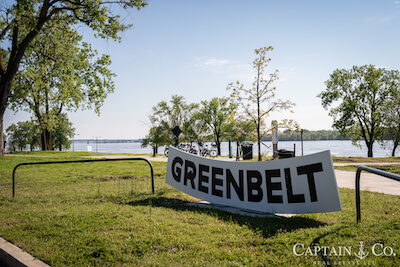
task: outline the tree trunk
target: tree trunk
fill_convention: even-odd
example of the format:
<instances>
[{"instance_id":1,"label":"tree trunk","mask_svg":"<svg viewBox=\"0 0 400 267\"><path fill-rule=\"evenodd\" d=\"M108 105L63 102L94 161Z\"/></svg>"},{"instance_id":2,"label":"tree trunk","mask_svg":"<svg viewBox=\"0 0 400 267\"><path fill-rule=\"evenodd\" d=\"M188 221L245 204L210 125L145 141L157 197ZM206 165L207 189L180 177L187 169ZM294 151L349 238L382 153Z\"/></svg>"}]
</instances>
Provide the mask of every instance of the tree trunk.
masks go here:
<instances>
[{"instance_id":1,"label":"tree trunk","mask_svg":"<svg viewBox=\"0 0 400 267\"><path fill-rule=\"evenodd\" d=\"M0 116L0 157L4 157L5 151L5 145L3 131L3 122L4 114L3 114L1 115Z\"/></svg>"},{"instance_id":2,"label":"tree trunk","mask_svg":"<svg viewBox=\"0 0 400 267\"><path fill-rule=\"evenodd\" d=\"M366 143L368 150L368 157L373 157L373 142L368 142Z\"/></svg>"},{"instance_id":3,"label":"tree trunk","mask_svg":"<svg viewBox=\"0 0 400 267\"><path fill-rule=\"evenodd\" d=\"M42 150L44 151L48 150L52 150L51 141L51 132L46 128L47 129L43 129L41 134L42 146Z\"/></svg>"},{"instance_id":4,"label":"tree trunk","mask_svg":"<svg viewBox=\"0 0 400 267\"><path fill-rule=\"evenodd\" d=\"M8 97L10 93L11 87L11 81L7 81L5 77L1 77L0 86L0 157L4 157L5 151L3 129L4 114L7 106L8 101Z\"/></svg>"},{"instance_id":5,"label":"tree trunk","mask_svg":"<svg viewBox=\"0 0 400 267\"><path fill-rule=\"evenodd\" d=\"M395 157L395 153L397 148L399 144L399 140L394 140L393 143L394 141L392 152L392 157Z\"/></svg>"},{"instance_id":6,"label":"tree trunk","mask_svg":"<svg viewBox=\"0 0 400 267\"><path fill-rule=\"evenodd\" d=\"M217 148L217 152L218 156L221 156L221 143L219 138L217 135L216 142Z\"/></svg>"}]
</instances>

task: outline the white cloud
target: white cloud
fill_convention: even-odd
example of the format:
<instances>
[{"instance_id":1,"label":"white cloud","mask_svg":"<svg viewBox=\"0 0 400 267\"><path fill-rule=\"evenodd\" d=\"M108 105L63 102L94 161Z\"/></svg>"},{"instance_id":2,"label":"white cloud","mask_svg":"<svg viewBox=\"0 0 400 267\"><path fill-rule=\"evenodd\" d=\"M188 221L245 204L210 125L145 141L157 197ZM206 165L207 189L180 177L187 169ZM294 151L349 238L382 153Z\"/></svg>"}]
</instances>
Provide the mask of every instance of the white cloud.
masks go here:
<instances>
[{"instance_id":1,"label":"white cloud","mask_svg":"<svg viewBox=\"0 0 400 267\"><path fill-rule=\"evenodd\" d=\"M234 64L232 61L225 59L208 58L204 57L199 57L195 58L195 66L199 68L204 70L209 69L213 69L223 67L225 66Z\"/></svg>"}]
</instances>

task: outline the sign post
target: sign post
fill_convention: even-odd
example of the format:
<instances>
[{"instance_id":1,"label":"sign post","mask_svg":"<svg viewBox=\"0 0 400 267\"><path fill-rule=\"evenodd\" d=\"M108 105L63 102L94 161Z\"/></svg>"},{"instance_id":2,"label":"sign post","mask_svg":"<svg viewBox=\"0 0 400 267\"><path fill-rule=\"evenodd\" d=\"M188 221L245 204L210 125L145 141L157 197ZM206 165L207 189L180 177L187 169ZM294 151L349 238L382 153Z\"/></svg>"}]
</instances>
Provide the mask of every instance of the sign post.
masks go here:
<instances>
[{"instance_id":1,"label":"sign post","mask_svg":"<svg viewBox=\"0 0 400 267\"><path fill-rule=\"evenodd\" d=\"M179 143L179 136L182 132L182 130L178 127L180 126L175 126L172 130L172 131L175 136L175 145L176 147Z\"/></svg>"},{"instance_id":2,"label":"sign post","mask_svg":"<svg viewBox=\"0 0 400 267\"><path fill-rule=\"evenodd\" d=\"M271 124L272 128L272 136L273 154L273 158L277 158L278 156L278 128L277 121L275 120L273 120Z\"/></svg>"}]
</instances>

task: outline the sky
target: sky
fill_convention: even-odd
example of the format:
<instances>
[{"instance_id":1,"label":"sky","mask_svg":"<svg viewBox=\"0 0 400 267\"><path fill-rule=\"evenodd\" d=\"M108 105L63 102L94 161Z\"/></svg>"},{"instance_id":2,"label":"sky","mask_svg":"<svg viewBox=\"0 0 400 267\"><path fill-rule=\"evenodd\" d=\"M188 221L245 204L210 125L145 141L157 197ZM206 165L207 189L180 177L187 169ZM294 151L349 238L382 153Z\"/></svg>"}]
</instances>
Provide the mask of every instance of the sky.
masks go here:
<instances>
[{"instance_id":1,"label":"sky","mask_svg":"<svg viewBox=\"0 0 400 267\"><path fill-rule=\"evenodd\" d=\"M169 101L173 95L182 95L188 103L197 103L217 97L226 97L231 93L226 90L227 85L238 80L249 87L255 76L251 64L255 57L254 49L271 45L275 50L268 52L271 62L265 70L267 74L279 70L279 80L274 83L277 99L288 100L296 104L292 112L274 112L266 123L273 119L293 119L298 122L301 128L311 130L331 129L333 121L321 104L321 99L316 96L326 89L325 82L335 69L349 69L353 66L369 64L388 69L400 70L400 1L388 0L302 0L283 1L271 0L149 0L149 5L139 11L121 12L124 22L133 24L132 28L122 34L122 43L93 38L91 29L80 27L80 31L98 52L109 54L112 60L111 70L115 73L115 92L107 97L98 116L93 110L87 110L67 113L76 130L75 139L136 139L145 137L149 130L148 119L153 107L161 101ZM32 114L21 112L6 111L4 118L4 129L13 123L29 120Z\"/></svg>"}]
</instances>

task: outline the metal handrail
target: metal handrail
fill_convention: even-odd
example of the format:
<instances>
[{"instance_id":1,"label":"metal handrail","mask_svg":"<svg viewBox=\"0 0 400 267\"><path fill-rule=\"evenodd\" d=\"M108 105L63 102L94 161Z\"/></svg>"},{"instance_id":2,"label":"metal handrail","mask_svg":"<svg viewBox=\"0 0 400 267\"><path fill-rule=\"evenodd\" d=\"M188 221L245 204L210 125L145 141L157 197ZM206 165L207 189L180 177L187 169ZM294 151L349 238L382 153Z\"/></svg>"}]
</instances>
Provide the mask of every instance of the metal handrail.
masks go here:
<instances>
[{"instance_id":1,"label":"metal handrail","mask_svg":"<svg viewBox=\"0 0 400 267\"><path fill-rule=\"evenodd\" d=\"M391 179L398 181L400 181L400 175L395 174L384 171L377 169L365 166L359 166L357 169L355 181L356 195L356 200L357 224L361 219L361 215L360 194L360 178L361 172L362 170L379 175Z\"/></svg>"},{"instance_id":2,"label":"metal handrail","mask_svg":"<svg viewBox=\"0 0 400 267\"><path fill-rule=\"evenodd\" d=\"M82 160L62 161L58 161L38 162L32 162L22 163L18 164L14 167L12 176L13 184L13 197L15 197L15 190L16 186L15 173L17 168L24 165L36 165L55 164L76 163L94 162L115 161L141 160L146 162L149 164L151 172L151 179L152 191L153 195L155 193L154 184L154 173L152 164L147 159L143 158L115 158L113 159L94 159Z\"/></svg>"}]
</instances>

